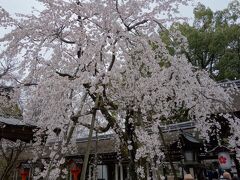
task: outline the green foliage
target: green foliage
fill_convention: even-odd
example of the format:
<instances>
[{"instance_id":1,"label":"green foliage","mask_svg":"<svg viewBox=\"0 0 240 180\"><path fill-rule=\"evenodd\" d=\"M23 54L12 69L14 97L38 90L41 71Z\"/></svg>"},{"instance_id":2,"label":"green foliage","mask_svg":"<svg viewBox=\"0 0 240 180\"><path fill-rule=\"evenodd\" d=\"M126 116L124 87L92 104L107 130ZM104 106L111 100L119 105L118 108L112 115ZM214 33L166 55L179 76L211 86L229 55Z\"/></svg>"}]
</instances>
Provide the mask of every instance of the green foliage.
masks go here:
<instances>
[{"instance_id":1,"label":"green foliage","mask_svg":"<svg viewBox=\"0 0 240 180\"><path fill-rule=\"evenodd\" d=\"M182 24L175 24L174 27L181 31L182 34L188 39L189 45L189 49L184 52L191 63L196 66L202 69L206 69L214 79L218 80L231 79L240 79L240 24L239 26L240 18L240 2L236 0L229 4L227 9L215 12L201 4L199 4L194 10L194 14L195 18L192 26L186 23Z\"/></svg>"}]
</instances>

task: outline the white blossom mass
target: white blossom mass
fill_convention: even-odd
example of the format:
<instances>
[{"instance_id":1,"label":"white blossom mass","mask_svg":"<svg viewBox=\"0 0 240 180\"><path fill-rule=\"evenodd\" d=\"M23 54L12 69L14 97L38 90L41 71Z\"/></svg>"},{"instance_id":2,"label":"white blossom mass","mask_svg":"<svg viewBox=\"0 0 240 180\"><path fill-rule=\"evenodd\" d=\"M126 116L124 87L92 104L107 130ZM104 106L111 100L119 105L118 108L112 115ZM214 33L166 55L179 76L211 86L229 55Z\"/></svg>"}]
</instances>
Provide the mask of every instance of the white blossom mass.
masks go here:
<instances>
[{"instance_id":1,"label":"white blossom mass","mask_svg":"<svg viewBox=\"0 0 240 180\"><path fill-rule=\"evenodd\" d=\"M201 132L201 137L208 139L211 126L214 122L208 123L209 116L231 106L232 100L227 92L209 77L208 73L192 66L181 52L181 48L187 48L187 40L176 30L169 31L170 38L174 43L174 53L171 53L158 32L163 31L165 24L185 19L175 15L180 4L187 5L191 0L59 0L38 0L45 7L42 11L27 15L19 14L14 18L1 7L0 12L0 27L12 28L10 32L0 39L2 47L0 54L0 73L1 83L6 85L6 81L11 82L23 99L23 118L26 123L33 124L38 128L33 146L38 158L42 158L49 149L43 147L43 135L46 139L44 143L55 142L50 151L51 162L43 162L45 169L36 176L51 179L64 174L65 170L60 167L64 162L64 155L73 150L76 130L85 127L91 135L93 131L114 133L118 140L120 149L126 148L134 177L144 178L144 168L141 163L143 159L149 162L153 168L163 161L164 154L161 150L162 143L159 139L159 127L171 123L178 122L181 117L195 122L197 131Z\"/></svg>"}]
</instances>

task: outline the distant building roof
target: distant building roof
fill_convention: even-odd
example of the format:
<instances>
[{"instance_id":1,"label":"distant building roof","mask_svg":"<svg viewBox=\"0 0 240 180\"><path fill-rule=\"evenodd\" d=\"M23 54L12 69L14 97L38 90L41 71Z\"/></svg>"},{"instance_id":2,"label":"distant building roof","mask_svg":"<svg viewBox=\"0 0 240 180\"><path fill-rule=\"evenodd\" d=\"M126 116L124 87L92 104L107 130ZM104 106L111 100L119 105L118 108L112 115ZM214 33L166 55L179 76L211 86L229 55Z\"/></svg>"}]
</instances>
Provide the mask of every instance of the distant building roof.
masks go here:
<instances>
[{"instance_id":1,"label":"distant building roof","mask_svg":"<svg viewBox=\"0 0 240 180\"><path fill-rule=\"evenodd\" d=\"M218 82L221 87L227 88L233 86L231 85L236 85L239 89L240 87L240 80L231 80L233 81L227 80L222 81Z\"/></svg>"},{"instance_id":2,"label":"distant building roof","mask_svg":"<svg viewBox=\"0 0 240 180\"><path fill-rule=\"evenodd\" d=\"M19 126L23 125L27 125L23 123L21 119L14 118L10 117L6 117L0 116L0 124L4 124L17 125L21 125Z\"/></svg>"},{"instance_id":3,"label":"distant building roof","mask_svg":"<svg viewBox=\"0 0 240 180\"><path fill-rule=\"evenodd\" d=\"M1 98L0 105L0 116L8 117L12 117L21 118L22 116L22 112L16 99L14 99L14 89L13 87L1 86L0 87L0 100Z\"/></svg>"}]
</instances>

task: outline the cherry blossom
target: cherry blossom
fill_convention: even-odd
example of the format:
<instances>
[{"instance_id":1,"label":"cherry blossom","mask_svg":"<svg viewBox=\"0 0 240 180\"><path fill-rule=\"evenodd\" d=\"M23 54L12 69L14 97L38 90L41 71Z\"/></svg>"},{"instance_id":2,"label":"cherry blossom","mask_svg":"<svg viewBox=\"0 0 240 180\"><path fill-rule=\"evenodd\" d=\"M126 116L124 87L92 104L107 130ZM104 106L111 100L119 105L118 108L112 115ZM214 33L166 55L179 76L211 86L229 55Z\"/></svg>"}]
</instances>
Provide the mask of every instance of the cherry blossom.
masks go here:
<instances>
[{"instance_id":1,"label":"cherry blossom","mask_svg":"<svg viewBox=\"0 0 240 180\"><path fill-rule=\"evenodd\" d=\"M153 168L157 165L152 161L157 157L159 163L164 157L164 153L159 149L162 145L159 139L159 127L167 124L177 122L182 115L188 120L194 120L197 130L201 132L202 137L208 138L211 125L206 120L210 115L231 106L232 99L225 89L209 78L208 73L192 66L180 52L179 47L175 47L175 54L171 55L158 33L165 24L184 19L175 15L178 4L188 4L191 0L154 0L150 1L140 0L83 0L79 1L65 0L37 0L43 4L44 9L36 14L20 15L16 18L12 18L5 10L1 8L0 24L4 27L12 26L13 30L0 39L4 47L0 54L1 61L10 59L15 62L15 74L14 81L20 90L23 101L23 114L25 123L33 124L39 128L36 133L34 149L40 159L46 156L46 152L50 150L50 162L43 162L45 170L38 175L50 179L64 174L65 170L60 168L65 154L70 151L75 144L75 134L80 129L84 129L88 133L88 129L100 132L108 132L116 134L120 140L119 147L127 149L134 179L137 168L141 178L145 177L143 168L139 162L146 158ZM171 31L172 40L186 48L187 44L186 40L178 31ZM44 148L42 137L46 137L46 145ZM94 119L98 119L98 123L95 123ZM5 72L0 69L0 74ZM53 144L49 149L49 143Z\"/></svg>"}]
</instances>

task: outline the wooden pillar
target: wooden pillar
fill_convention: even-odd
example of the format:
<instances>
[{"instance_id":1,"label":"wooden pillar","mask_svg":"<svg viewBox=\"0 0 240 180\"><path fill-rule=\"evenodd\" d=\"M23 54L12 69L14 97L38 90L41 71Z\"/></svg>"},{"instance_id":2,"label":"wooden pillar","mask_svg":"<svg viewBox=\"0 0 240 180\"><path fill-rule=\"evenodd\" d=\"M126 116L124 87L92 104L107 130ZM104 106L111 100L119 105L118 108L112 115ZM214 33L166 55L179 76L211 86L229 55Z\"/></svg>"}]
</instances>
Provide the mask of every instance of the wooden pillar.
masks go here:
<instances>
[{"instance_id":1,"label":"wooden pillar","mask_svg":"<svg viewBox=\"0 0 240 180\"><path fill-rule=\"evenodd\" d=\"M128 166L127 171L127 178L128 180L132 180L132 177L130 177L130 171Z\"/></svg>"},{"instance_id":2,"label":"wooden pillar","mask_svg":"<svg viewBox=\"0 0 240 180\"><path fill-rule=\"evenodd\" d=\"M17 180L18 176L18 172L16 171L14 171L14 180Z\"/></svg>"},{"instance_id":3,"label":"wooden pillar","mask_svg":"<svg viewBox=\"0 0 240 180\"><path fill-rule=\"evenodd\" d=\"M146 170L147 178L150 177L149 172L149 163L147 161L146 166Z\"/></svg>"},{"instance_id":4,"label":"wooden pillar","mask_svg":"<svg viewBox=\"0 0 240 180\"><path fill-rule=\"evenodd\" d=\"M120 163L120 180L123 180L123 170L122 163Z\"/></svg>"},{"instance_id":5,"label":"wooden pillar","mask_svg":"<svg viewBox=\"0 0 240 180\"><path fill-rule=\"evenodd\" d=\"M152 168L152 172L153 180L157 180L157 172L155 168Z\"/></svg>"},{"instance_id":6,"label":"wooden pillar","mask_svg":"<svg viewBox=\"0 0 240 180\"><path fill-rule=\"evenodd\" d=\"M115 180L118 180L118 164L115 164Z\"/></svg>"},{"instance_id":7,"label":"wooden pillar","mask_svg":"<svg viewBox=\"0 0 240 180\"><path fill-rule=\"evenodd\" d=\"M89 166L88 176L89 180L91 180L92 179L91 175L92 171L91 173L92 166L90 164Z\"/></svg>"}]
</instances>

